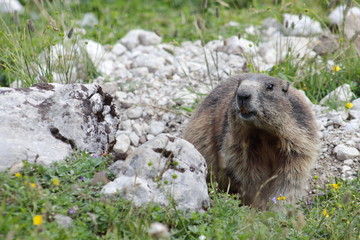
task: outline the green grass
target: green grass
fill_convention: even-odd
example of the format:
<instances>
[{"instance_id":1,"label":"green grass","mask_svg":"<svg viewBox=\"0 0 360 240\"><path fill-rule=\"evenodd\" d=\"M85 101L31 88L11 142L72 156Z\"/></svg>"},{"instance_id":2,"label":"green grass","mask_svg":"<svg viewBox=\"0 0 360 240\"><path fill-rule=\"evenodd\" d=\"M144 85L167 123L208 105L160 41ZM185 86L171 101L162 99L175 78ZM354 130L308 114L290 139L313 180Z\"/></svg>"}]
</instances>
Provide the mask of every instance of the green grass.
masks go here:
<instances>
[{"instance_id":1,"label":"green grass","mask_svg":"<svg viewBox=\"0 0 360 240\"><path fill-rule=\"evenodd\" d=\"M335 179L337 185L329 185L324 189L317 189L318 194L311 199L311 203L300 202L297 207L287 206L285 211L267 211L261 212L241 205L234 195L218 192L213 186L209 188L213 206L205 212L185 212L177 210L170 206L166 207L151 205L136 208L130 203L118 197L107 198L99 194L102 184L92 185L92 178L96 172L105 170L112 161L110 157L94 157L85 153L79 153L62 163L56 163L51 167L45 167L26 163L19 177L8 173L0 173L0 239L151 239L148 232L151 223L159 222L168 227L172 239L197 239L202 235L209 239L360 239L360 179L345 182ZM57 213L71 217L73 221L70 228L61 228L53 218ZM33 223L34 215L41 215L44 221L36 227ZM54 185L54 179L59 179L58 185ZM112 175L108 173L108 178L113 179Z\"/></svg>"}]
</instances>

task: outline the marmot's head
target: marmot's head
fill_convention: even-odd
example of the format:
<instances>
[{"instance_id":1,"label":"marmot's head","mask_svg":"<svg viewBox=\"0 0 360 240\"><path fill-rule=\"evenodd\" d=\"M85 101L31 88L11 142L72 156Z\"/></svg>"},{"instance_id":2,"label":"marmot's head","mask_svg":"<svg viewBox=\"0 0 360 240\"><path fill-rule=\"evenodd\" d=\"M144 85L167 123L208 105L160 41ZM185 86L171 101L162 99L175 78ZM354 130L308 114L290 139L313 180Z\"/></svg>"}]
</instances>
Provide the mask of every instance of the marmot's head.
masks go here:
<instances>
[{"instance_id":1,"label":"marmot's head","mask_svg":"<svg viewBox=\"0 0 360 240\"><path fill-rule=\"evenodd\" d=\"M291 104L288 99L289 89L289 82L274 77L259 75L250 75L249 77L244 79L239 82L239 85L235 94L235 104L238 117L245 123L253 124L258 127L267 128L275 124L279 128L278 124L284 121L286 117L284 119L284 114L291 114Z\"/></svg>"}]
</instances>

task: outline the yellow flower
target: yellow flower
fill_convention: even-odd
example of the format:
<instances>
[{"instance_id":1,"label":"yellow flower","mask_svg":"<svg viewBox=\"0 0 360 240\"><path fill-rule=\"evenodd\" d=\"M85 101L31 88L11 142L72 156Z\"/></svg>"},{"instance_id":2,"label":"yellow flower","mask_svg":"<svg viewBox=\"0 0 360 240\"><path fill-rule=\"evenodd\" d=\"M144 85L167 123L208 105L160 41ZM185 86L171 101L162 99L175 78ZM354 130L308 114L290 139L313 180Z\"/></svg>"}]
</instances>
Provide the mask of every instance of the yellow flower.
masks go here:
<instances>
[{"instance_id":1,"label":"yellow flower","mask_svg":"<svg viewBox=\"0 0 360 240\"><path fill-rule=\"evenodd\" d=\"M345 106L348 110L349 109L353 107L353 104L349 102L345 104Z\"/></svg>"},{"instance_id":2,"label":"yellow flower","mask_svg":"<svg viewBox=\"0 0 360 240\"><path fill-rule=\"evenodd\" d=\"M334 72L340 71L341 69L337 64L336 66L332 66L334 67L332 68Z\"/></svg>"},{"instance_id":3,"label":"yellow flower","mask_svg":"<svg viewBox=\"0 0 360 240\"><path fill-rule=\"evenodd\" d=\"M329 215L326 209L323 210L323 214L327 219L329 216Z\"/></svg>"},{"instance_id":4,"label":"yellow flower","mask_svg":"<svg viewBox=\"0 0 360 240\"><path fill-rule=\"evenodd\" d=\"M281 196L276 198L278 200L286 200L286 197L285 196Z\"/></svg>"},{"instance_id":5,"label":"yellow flower","mask_svg":"<svg viewBox=\"0 0 360 240\"><path fill-rule=\"evenodd\" d=\"M16 174L15 172L15 176L19 178L22 177L21 173L17 172Z\"/></svg>"},{"instance_id":6,"label":"yellow flower","mask_svg":"<svg viewBox=\"0 0 360 240\"><path fill-rule=\"evenodd\" d=\"M32 188L36 188L36 184L34 183L29 183L30 187Z\"/></svg>"},{"instance_id":7,"label":"yellow flower","mask_svg":"<svg viewBox=\"0 0 360 240\"><path fill-rule=\"evenodd\" d=\"M331 184L331 186L335 189L339 189L339 185L337 184Z\"/></svg>"},{"instance_id":8,"label":"yellow flower","mask_svg":"<svg viewBox=\"0 0 360 240\"><path fill-rule=\"evenodd\" d=\"M33 218L33 224L36 226L40 225L40 223L41 225L43 221L43 217L40 215L35 215Z\"/></svg>"},{"instance_id":9,"label":"yellow flower","mask_svg":"<svg viewBox=\"0 0 360 240\"><path fill-rule=\"evenodd\" d=\"M60 185L60 182L58 178L54 178L53 180L53 184L57 186Z\"/></svg>"}]
</instances>

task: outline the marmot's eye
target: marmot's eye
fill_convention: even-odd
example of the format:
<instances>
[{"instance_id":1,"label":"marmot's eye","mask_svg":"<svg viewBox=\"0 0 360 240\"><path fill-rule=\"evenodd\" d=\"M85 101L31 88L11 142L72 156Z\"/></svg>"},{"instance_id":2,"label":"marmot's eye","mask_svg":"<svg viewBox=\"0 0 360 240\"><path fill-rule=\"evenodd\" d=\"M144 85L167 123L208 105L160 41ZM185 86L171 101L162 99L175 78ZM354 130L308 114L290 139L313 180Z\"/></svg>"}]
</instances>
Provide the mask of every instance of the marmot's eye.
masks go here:
<instances>
[{"instance_id":1,"label":"marmot's eye","mask_svg":"<svg viewBox=\"0 0 360 240\"><path fill-rule=\"evenodd\" d=\"M273 90L274 84L268 84L266 88L268 90Z\"/></svg>"}]
</instances>

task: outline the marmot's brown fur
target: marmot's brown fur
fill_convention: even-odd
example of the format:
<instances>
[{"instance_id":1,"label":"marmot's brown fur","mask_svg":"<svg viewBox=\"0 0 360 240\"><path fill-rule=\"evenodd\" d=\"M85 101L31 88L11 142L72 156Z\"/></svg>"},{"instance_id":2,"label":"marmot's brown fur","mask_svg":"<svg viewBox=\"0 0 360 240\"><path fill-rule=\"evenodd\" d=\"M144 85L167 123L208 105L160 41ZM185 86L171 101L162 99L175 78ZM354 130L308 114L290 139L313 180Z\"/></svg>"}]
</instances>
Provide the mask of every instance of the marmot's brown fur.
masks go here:
<instances>
[{"instance_id":1,"label":"marmot's brown fur","mask_svg":"<svg viewBox=\"0 0 360 240\"><path fill-rule=\"evenodd\" d=\"M221 84L209 94L197 109L184 132L183 137L194 145L206 159L210 174L224 192L228 189L233 193L239 193L244 204L264 208L270 199L282 196L293 202L302 196L306 187L310 169L318 154L319 144L315 119L311 108L304 95L299 91L290 86L288 82L277 78L256 74L242 74L231 78Z\"/></svg>"}]
</instances>

